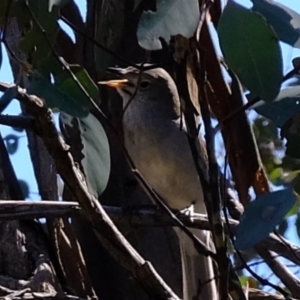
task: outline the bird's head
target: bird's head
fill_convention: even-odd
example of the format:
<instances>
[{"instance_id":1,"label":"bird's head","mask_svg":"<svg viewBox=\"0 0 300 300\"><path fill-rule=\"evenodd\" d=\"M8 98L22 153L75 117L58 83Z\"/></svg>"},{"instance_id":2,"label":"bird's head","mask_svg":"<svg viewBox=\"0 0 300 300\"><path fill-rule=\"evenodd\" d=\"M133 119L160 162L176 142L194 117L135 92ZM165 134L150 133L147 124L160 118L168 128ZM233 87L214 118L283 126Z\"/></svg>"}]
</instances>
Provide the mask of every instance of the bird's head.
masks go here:
<instances>
[{"instance_id":1,"label":"bird's head","mask_svg":"<svg viewBox=\"0 0 300 300\"><path fill-rule=\"evenodd\" d=\"M126 68L109 68L108 72L113 75L116 75L117 79L99 82L99 84L103 84L110 87L115 88L123 99L125 106L130 101L148 101L155 102L159 101L174 105L174 102L179 103L179 99L177 89L174 81L170 75L162 68L157 68L142 70L132 67Z\"/></svg>"}]
</instances>

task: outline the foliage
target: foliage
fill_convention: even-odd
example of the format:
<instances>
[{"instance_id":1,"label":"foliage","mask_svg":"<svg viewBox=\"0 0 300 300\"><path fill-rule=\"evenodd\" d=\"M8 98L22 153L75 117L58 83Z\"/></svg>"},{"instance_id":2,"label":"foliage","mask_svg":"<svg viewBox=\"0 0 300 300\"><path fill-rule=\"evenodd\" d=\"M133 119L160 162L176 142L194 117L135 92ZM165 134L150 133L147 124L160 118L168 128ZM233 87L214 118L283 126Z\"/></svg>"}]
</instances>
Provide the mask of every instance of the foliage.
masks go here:
<instances>
[{"instance_id":1,"label":"foliage","mask_svg":"<svg viewBox=\"0 0 300 300\"><path fill-rule=\"evenodd\" d=\"M125 32L134 29L134 38L136 53L142 52L151 62L164 64L164 59L174 60L170 69L178 76L178 69L185 72L186 83L175 77L179 92L187 90L191 93L193 83L197 83L201 97L217 102L221 110L225 111L226 121L217 119L223 126L241 117L247 108L253 110L252 130L244 134L248 137L254 134L257 148L252 152L243 145L238 149L225 149L231 154L236 151L235 161L229 159L230 165L237 190L241 187L249 195L249 187L253 188L255 199L246 206L239 225L234 233L235 241L232 245L232 254L238 249L245 250L250 260L258 256L252 248L265 238L276 228L283 236L288 228L288 217L294 216L296 230L300 238L300 216L299 211L300 177L299 165L300 153L300 89L299 80L290 85L290 80L300 75L299 61L293 60L293 70L283 75L284 67L280 42L284 42L295 48L300 48L300 14L272 0L252 0L253 6L249 9L229 0L220 16L213 13L217 2L211 5L211 18L216 28L219 45L223 56L221 64L216 57L214 62L223 72L220 80L225 84L232 106L237 100L246 99L248 104L234 109L221 108L223 99L217 98L216 85L206 68L208 63L202 51L207 51L209 43L203 36L210 34L206 27L208 8L205 3L199 7L201 1L157 0L155 10L149 10L147 1L135 0L124 9L114 3L102 14L109 19L111 9L119 9L123 14L130 12L130 18L139 15L138 21ZM20 74L15 75L17 85L24 85L28 94L41 98L48 108L60 113L60 125L65 140L76 137L71 144L70 155L80 167L83 185L87 184L89 194L100 199L112 179L116 191L122 181L118 164L125 166L123 148L118 146L122 138L115 133L115 120L110 118L110 107L116 109L117 104L108 103L105 93L100 93L95 82L102 76L102 66L94 66L94 59L97 55L97 47L115 59L111 61L117 64L128 62L122 47L125 38L117 40L110 40L110 31L100 37L107 42L106 46L99 45L97 36L90 37L92 30L84 30L88 24L71 18L66 18L64 8L76 7L73 1L61 0L3 0L0 4L1 44L0 53L0 68L2 63L2 48L6 49L12 61L20 66ZM235 169L244 153L254 156L258 161L262 160L270 191L264 188L258 171L249 183L238 182ZM18 57L6 40L8 21L14 18L21 34L18 46L23 55ZM22 98L16 85L6 89L0 99L1 114L14 98ZM8 152L11 156L16 153L20 136L13 133L3 137ZM70 25L76 38L74 43L60 26L61 19ZM242 275L239 280L258 289L259 279ZM28 184L20 179L19 184L25 197L29 194ZM207 84L203 90L199 85L199 77ZM225 129L223 133L224 141L231 134ZM140 64L132 53L132 65ZM111 54L110 44L120 52ZM191 61L202 62L193 69ZM91 57L87 60L85 51L91 51ZM178 58L182 50L184 54L181 63ZM119 157L115 156L114 150L123 153ZM218 115L211 104L211 113ZM70 194L76 199L76 194L70 189ZM35 129L40 136L44 130ZM21 126L15 126L16 130L23 130ZM118 195L128 193L121 190ZM185 66L180 65L184 60ZM202 60L197 61L200 55Z\"/></svg>"},{"instance_id":2,"label":"foliage","mask_svg":"<svg viewBox=\"0 0 300 300\"><path fill-rule=\"evenodd\" d=\"M63 130L66 127L76 128L80 133L80 139L83 157L82 160L82 166L90 192L98 198L102 194L106 187L109 178L110 170L110 159L109 146L106 134L98 120L91 114L84 118L78 119L64 113L60 113L60 124Z\"/></svg>"},{"instance_id":3,"label":"foliage","mask_svg":"<svg viewBox=\"0 0 300 300\"><path fill-rule=\"evenodd\" d=\"M219 23L218 29L218 33L220 41L220 45L226 61L249 91L256 96L258 95L267 102L273 101L279 91L282 78L282 63L280 47L275 33L269 24L268 25L263 17L255 12L250 11L235 3L231 0L225 8ZM231 28L235 28L234 32Z\"/></svg>"},{"instance_id":4,"label":"foliage","mask_svg":"<svg viewBox=\"0 0 300 300\"><path fill-rule=\"evenodd\" d=\"M252 202L248 204L246 212L242 216L240 225L237 228L235 244L236 248L242 250L250 249L260 241L265 238L284 217L294 204L295 200L292 188L283 190L259 196Z\"/></svg>"}]
</instances>

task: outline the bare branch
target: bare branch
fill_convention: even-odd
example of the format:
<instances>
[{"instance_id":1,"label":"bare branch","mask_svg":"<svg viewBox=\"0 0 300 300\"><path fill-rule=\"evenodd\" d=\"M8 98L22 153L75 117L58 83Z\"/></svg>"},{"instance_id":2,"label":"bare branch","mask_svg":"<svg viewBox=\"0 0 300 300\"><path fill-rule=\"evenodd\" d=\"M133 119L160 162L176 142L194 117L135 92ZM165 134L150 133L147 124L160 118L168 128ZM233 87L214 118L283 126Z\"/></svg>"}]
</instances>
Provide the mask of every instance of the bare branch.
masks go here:
<instances>
[{"instance_id":1,"label":"bare branch","mask_svg":"<svg viewBox=\"0 0 300 300\"><path fill-rule=\"evenodd\" d=\"M71 216L77 214L80 210L79 204L76 202L69 202L47 201L29 201L11 200L13 201L0 200L0 220L14 220L18 219L21 220L28 219L51 218L66 217Z\"/></svg>"},{"instance_id":2,"label":"bare branch","mask_svg":"<svg viewBox=\"0 0 300 300\"><path fill-rule=\"evenodd\" d=\"M288 268L279 261L276 257L275 253L266 249L264 249L261 247L256 247L256 249L258 253L264 260L266 262L273 272L283 283L290 291L292 296L296 298L300 298L300 282Z\"/></svg>"},{"instance_id":3,"label":"bare branch","mask_svg":"<svg viewBox=\"0 0 300 300\"><path fill-rule=\"evenodd\" d=\"M0 200L0 220L52 218L59 217L68 217L75 216L82 213L80 206L78 202L60 201L8 201ZM152 227L175 226L171 217L159 210L155 206L144 208L136 208L130 212L124 213L121 207L103 206L104 210L119 227L129 231L133 228L144 227ZM257 247L267 249L276 253L298 265L300 264L300 248L281 237L280 238L272 233L265 239L258 244ZM207 214L194 214L191 216L181 213L177 213L178 218L186 227L210 230ZM230 229L234 231L239 222L235 220L229 219Z\"/></svg>"},{"instance_id":4,"label":"bare branch","mask_svg":"<svg viewBox=\"0 0 300 300\"><path fill-rule=\"evenodd\" d=\"M1 113L0 118L0 124L8 126L21 128L24 129L30 129L32 126L33 118L26 116L22 116L6 115L2 115Z\"/></svg>"}]
</instances>

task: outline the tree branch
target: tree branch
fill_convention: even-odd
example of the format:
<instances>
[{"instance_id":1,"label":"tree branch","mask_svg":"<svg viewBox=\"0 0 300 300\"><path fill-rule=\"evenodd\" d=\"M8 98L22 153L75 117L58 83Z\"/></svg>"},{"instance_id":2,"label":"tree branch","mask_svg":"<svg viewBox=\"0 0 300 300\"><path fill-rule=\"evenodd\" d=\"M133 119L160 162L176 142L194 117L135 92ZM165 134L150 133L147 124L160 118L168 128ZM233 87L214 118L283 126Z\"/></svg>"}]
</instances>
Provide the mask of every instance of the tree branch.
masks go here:
<instances>
[{"instance_id":1,"label":"tree branch","mask_svg":"<svg viewBox=\"0 0 300 300\"><path fill-rule=\"evenodd\" d=\"M120 264L132 273L135 278L139 281L152 297L163 299L179 299L178 297L156 272L150 262L144 260L128 242L110 219L97 199L89 193L82 174L74 162L68 147L59 135L54 124L51 110L45 107L43 100L35 96L26 94L24 89L18 87L18 94L16 98L25 105L28 113L35 117L34 128L43 140L47 149L53 158L55 162L57 170L67 186L69 187L75 198L80 204L83 210L85 217L90 221L97 236L103 245ZM0 83L0 90L4 91L8 88L15 85Z\"/></svg>"},{"instance_id":2,"label":"tree branch","mask_svg":"<svg viewBox=\"0 0 300 300\"><path fill-rule=\"evenodd\" d=\"M290 291L292 296L296 298L300 298L300 283L298 279L290 272L290 270L277 259L276 258L277 254L267 249L263 249L262 247L258 247L257 250L258 254L261 256L271 269L273 272L283 283Z\"/></svg>"},{"instance_id":3,"label":"tree branch","mask_svg":"<svg viewBox=\"0 0 300 300\"><path fill-rule=\"evenodd\" d=\"M9 115L2 115L1 113L0 118L0 124L8 126L21 128L24 129L28 129L32 128L32 124L34 119L31 117L25 116L19 115L21 116Z\"/></svg>"},{"instance_id":4,"label":"tree branch","mask_svg":"<svg viewBox=\"0 0 300 300\"><path fill-rule=\"evenodd\" d=\"M83 213L78 202L60 201L20 201L18 200L8 201L0 199L0 220L30 219L68 217L74 216ZM158 210L155 206L144 208L136 208L129 212L124 213L123 209L119 207L107 206L103 206L103 208L112 220L121 228L131 230L131 228L146 227L155 227L176 226L170 216ZM276 253L298 265L300 264L300 248L282 237L278 237L272 233L265 239L258 244L257 247L267 249ZM205 214L193 214L192 217L188 215L178 213L177 217L186 227L210 230L208 219ZM229 218L230 230L234 231L239 222Z\"/></svg>"}]
</instances>

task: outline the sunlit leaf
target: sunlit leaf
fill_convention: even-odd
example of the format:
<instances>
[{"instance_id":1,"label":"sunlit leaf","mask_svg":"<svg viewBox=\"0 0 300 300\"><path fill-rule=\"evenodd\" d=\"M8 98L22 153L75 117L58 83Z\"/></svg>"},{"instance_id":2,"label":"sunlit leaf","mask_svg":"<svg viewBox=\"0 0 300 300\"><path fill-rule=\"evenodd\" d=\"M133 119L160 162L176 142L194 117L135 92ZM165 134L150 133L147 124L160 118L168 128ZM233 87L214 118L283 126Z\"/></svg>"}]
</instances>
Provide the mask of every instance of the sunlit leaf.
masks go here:
<instances>
[{"instance_id":1,"label":"sunlit leaf","mask_svg":"<svg viewBox=\"0 0 300 300\"><path fill-rule=\"evenodd\" d=\"M89 190L94 196L99 197L106 188L110 172L110 154L108 140L105 132L100 122L91 114L84 118L76 119L66 114L62 113L60 116L61 125L72 127L76 124L76 125L80 131L80 137L82 145L82 150L83 158L81 162Z\"/></svg>"},{"instance_id":2,"label":"sunlit leaf","mask_svg":"<svg viewBox=\"0 0 300 300\"><path fill-rule=\"evenodd\" d=\"M241 82L250 92L266 101L271 101L275 99L280 89L282 78L282 63L281 52L278 40L272 28L266 22L260 14L251 11L232 1L229 1L223 12L218 25L218 33L220 41L220 45L226 61L229 66L237 75Z\"/></svg>"},{"instance_id":3,"label":"sunlit leaf","mask_svg":"<svg viewBox=\"0 0 300 300\"><path fill-rule=\"evenodd\" d=\"M296 200L293 190L289 188L282 190L258 196L255 201L250 202L247 206L245 211L236 230L236 235L235 246L237 249L244 250L249 249L262 240L282 221L284 217L294 204Z\"/></svg>"},{"instance_id":4,"label":"sunlit leaf","mask_svg":"<svg viewBox=\"0 0 300 300\"><path fill-rule=\"evenodd\" d=\"M281 180L282 174L282 170L283 172L282 168L278 167L274 169L273 169L271 173L269 175L269 179L273 182L271 183L277 184L278 180L280 185L281 184L282 184Z\"/></svg>"},{"instance_id":5,"label":"sunlit leaf","mask_svg":"<svg viewBox=\"0 0 300 300\"><path fill-rule=\"evenodd\" d=\"M55 82L61 90L65 90L68 91L69 95L75 97L79 97L81 106L86 105L90 102L85 93L83 89L88 93L88 96L92 98L95 102L99 104L100 100L99 95L99 91L97 85L93 81L87 72L84 68L78 65L70 65L69 67L74 76L75 76L76 80L71 76L70 72L64 70L61 72L54 74Z\"/></svg>"},{"instance_id":6,"label":"sunlit leaf","mask_svg":"<svg viewBox=\"0 0 300 300\"><path fill-rule=\"evenodd\" d=\"M200 16L198 0L191 0L187 1L183 0L157 0L156 5L156 12L150 11L143 12L138 25L137 35L139 44L142 47L148 50L157 50L162 48L162 45L159 39L162 38L168 43L171 37L179 34L187 38L191 37L194 33L199 22Z\"/></svg>"}]
</instances>

